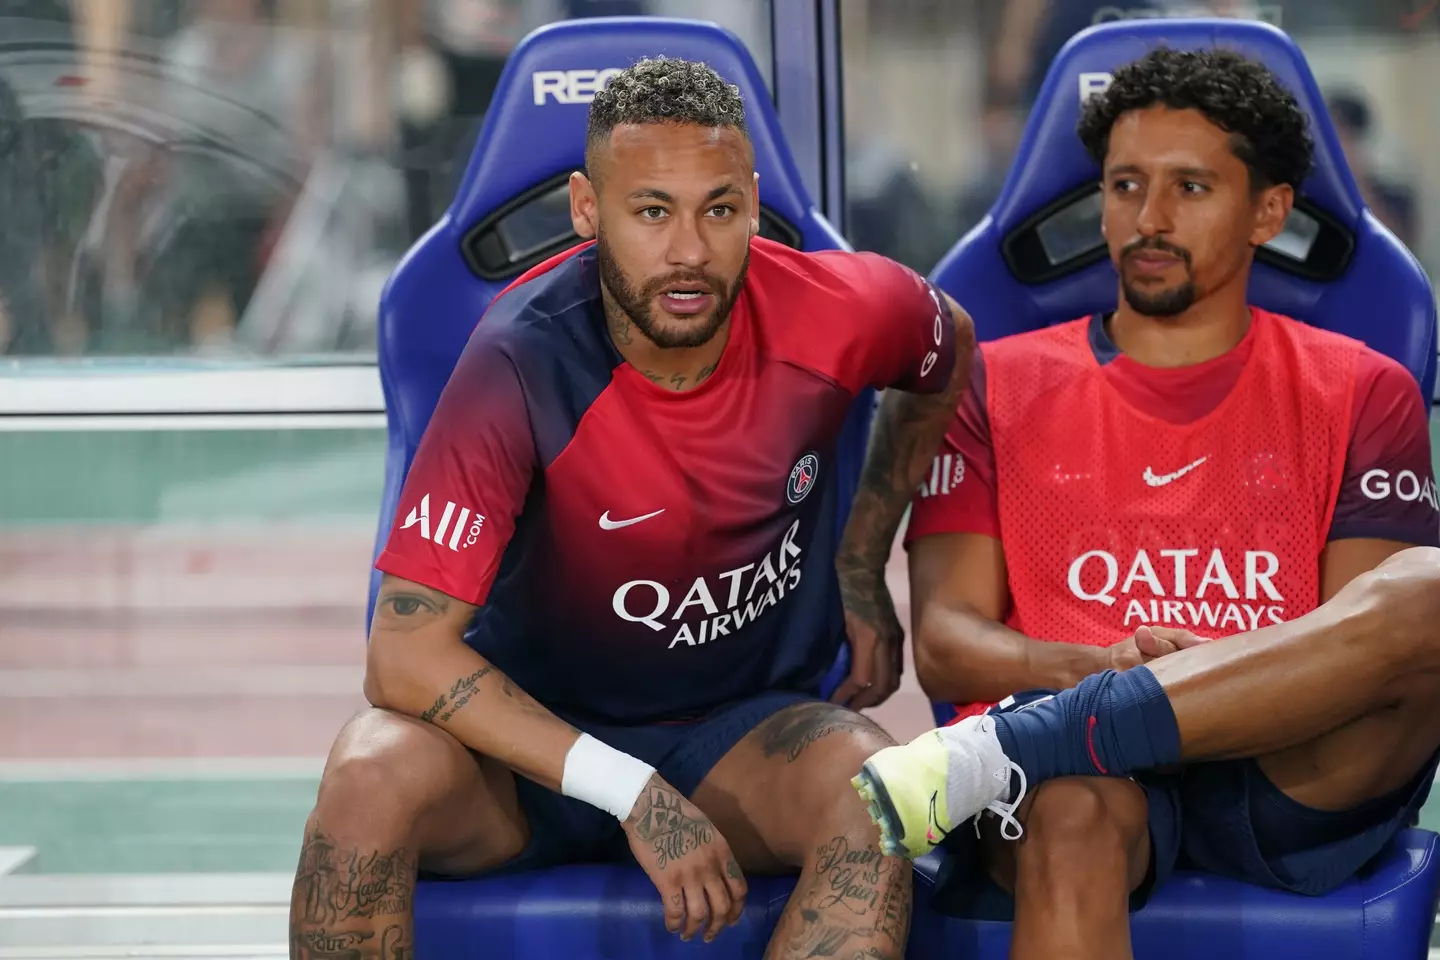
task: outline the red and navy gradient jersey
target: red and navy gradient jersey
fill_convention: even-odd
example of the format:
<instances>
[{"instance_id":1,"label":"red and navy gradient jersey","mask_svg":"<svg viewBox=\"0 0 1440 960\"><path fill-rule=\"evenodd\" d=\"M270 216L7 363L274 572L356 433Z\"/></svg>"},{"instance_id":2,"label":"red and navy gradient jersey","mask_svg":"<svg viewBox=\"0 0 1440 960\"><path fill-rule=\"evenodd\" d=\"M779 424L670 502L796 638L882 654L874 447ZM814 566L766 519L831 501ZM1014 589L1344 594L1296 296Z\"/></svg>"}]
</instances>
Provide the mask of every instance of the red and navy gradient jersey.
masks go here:
<instances>
[{"instance_id":1,"label":"red and navy gradient jersey","mask_svg":"<svg viewBox=\"0 0 1440 960\"><path fill-rule=\"evenodd\" d=\"M1327 539L1373 538L1426 546L1440 545L1440 513L1425 406L1415 379L1398 362L1368 348L1358 353L1345 466ZM1000 538L994 455L991 438L984 360L977 346L972 365L970 387L960 400L957 416L915 500L905 540L940 533L974 533ZM1090 346L1110 385L1129 403L1175 425L1195 422L1215 410L1231 391L1250 357L1254 328L1232 351L1205 363L1170 369L1149 368L1121 354L1109 338L1101 316L1091 317L1089 332Z\"/></svg>"},{"instance_id":2,"label":"red and navy gradient jersey","mask_svg":"<svg viewBox=\"0 0 1440 960\"><path fill-rule=\"evenodd\" d=\"M632 723L700 716L718 706L766 690L812 690L832 662L844 635L835 577L836 523L835 445L856 396L869 386L932 393L944 389L954 365L953 324L942 299L918 274L874 254L804 253L755 238L746 281L733 308L730 337L714 374L688 393L663 389L621 359L604 325L595 252L587 245L544 264L494 301L462 354L416 453L378 569L481 606L466 640L542 703L568 716Z\"/></svg>"}]
</instances>

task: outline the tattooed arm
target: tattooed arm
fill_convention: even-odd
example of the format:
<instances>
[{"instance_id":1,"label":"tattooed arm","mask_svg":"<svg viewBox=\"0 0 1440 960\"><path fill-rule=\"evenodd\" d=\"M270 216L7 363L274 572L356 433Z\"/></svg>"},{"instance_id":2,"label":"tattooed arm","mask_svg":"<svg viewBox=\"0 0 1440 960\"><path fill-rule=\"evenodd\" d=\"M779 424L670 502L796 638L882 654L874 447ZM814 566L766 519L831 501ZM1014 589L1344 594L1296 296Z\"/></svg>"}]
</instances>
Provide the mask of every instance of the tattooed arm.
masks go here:
<instances>
[{"instance_id":1,"label":"tattooed arm","mask_svg":"<svg viewBox=\"0 0 1440 960\"><path fill-rule=\"evenodd\" d=\"M365 694L373 705L411 715L441 727L472 749L553 790L561 790L566 757L580 732L554 715L463 642L462 635L476 607L419 584L386 575L379 591L367 659ZM704 929L707 941L740 919L747 886L728 846L707 816L670 784L654 773L622 824L637 859L662 894L667 928L688 938ZM709 911L695 907L709 902Z\"/></svg>"},{"instance_id":2,"label":"tattooed arm","mask_svg":"<svg viewBox=\"0 0 1440 960\"><path fill-rule=\"evenodd\" d=\"M365 694L373 705L420 718L444 729L465 745L556 791L560 789L566 756L580 733L549 711L463 642L463 634L476 607L414 582L385 575L379 591L367 655Z\"/></svg>"},{"instance_id":3,"label":"tattooed arm","mask_svg":"<svg viewBox=\"0 0 1440 960\"><path fill-rule=\"evenodd\" d=\"M859 710L883 702L899 685L903 633L885 582L885 569L896 534L911 498L923 478L954 414L960 395L968 384L975 340L972 319L949 297L941 293L954 326L954 363L944 389L931 393L914 393L894 388L885 391L877 412L859 485L837 555L837 571L852 651L851 673L832 698Z\"/></svg>"}]
</instances>

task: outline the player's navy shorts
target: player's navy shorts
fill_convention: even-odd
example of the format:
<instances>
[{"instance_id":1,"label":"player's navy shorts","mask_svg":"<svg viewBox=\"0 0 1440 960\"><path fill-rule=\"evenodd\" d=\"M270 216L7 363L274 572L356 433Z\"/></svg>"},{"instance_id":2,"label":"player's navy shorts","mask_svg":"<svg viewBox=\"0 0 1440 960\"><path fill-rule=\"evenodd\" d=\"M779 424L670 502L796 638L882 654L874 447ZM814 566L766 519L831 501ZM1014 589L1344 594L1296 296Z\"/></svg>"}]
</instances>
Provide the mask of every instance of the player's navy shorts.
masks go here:
<instances>
[{"instance_id":1,"label":"player's navy shorts","mask_svg":"<svg viewBox=\"0 0 1440 960\"><path fill-rule=\"evenodd\" d=\"M1175 869L1199 870L1255 885L1309 895L1324 895L1357 874L1401 829L1413 825L1430 792L1440 757L1440 751L1406 784L1393 792L1342 812L1321 811L1304 806L1284 794L1252 759L1190 764L1175 773L1141 773L1133 778L1146 792L1152 864L1146 879L1131 897L1131 909L1138 909ZM953 831L944 845L948 855L938 883L939 910L987 919L1009 919L1013 905L989 884L972 828L966 825ZM989 710L993 713L1017 710L1054 691L1034 691L1020 694Z\"/></svg>"},{"instance_id":2,"label":"player's navy shorts","mask_svg":"<svg viewBox=\"0 0 1440 960\"><path fill-rule=\"evenodd\" d=\"M639 726L611 726L562 718L606 744L654 766L661 777L689 798L712 768L749 732L782 709L816 699L797 692L769 692L720 708L700 720ZM530 841L521 854L491 873L509 873L579 862L607 862L629 858L628 842L616 817L585 802L564 796L517 774L515 778L519 803L530 825Z\"/></svg>"}]
</instances>

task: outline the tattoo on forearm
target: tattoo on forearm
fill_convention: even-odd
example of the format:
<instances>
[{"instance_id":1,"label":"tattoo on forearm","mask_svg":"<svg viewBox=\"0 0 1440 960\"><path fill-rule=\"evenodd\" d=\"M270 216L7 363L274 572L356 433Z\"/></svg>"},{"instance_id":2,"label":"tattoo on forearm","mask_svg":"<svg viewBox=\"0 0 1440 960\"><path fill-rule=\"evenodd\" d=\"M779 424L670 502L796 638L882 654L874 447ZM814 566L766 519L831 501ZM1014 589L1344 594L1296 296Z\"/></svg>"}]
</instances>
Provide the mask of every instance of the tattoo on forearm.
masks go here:
<instances>
[{"instance_id":1,"label":"tattoo on forearm","mask_svg":"<svg viewBox=\"0 0 1440 960\"><path fill-rule=\"evenodd\" d=\"M449 692L439 696L431 707L421 714L420 720L433 723L438 715L441 721L449 721L458 711L464 707L477 692L479 681L494 671L494 667L488 664L467 677L456 680Z\"/></svg>"},{"instance_id":2,"label":"tattoo on forearm","mask_svg":"<svg viewBox=\"0 0 1440 960\"><path fill-rule=\"evenodd\" d=\"M691 817L685 811L684 797L675 789L652 778L632 815L635 822L635 835L651 844L661 870L700 847L713 841L714 829L710 819Z\"/></svg>"},{"instance_id":3,"label":"tattoo on forearm","mask_svg":"<svg viewBox=\"0 0 1440 960\"><path fill-rule=\"evenodd\" d=\"M905 508L909 502L945 432L961 392L968 383L974 343L972 327L967 323L957 323L954 369L946 389L938 394L914 394L892 389L885 392L875 420L860 481L837 561L843 592L849 577L878 575L883 569ZM880 611L865 611L851 606L852 611L864 617L879 615Z\"/></svg>"},{"instance_id":4,"label":"tattoo on forearm","mask_svg":"<svg viewBox=\"0 0 1440 960\"><path fill-rule=\"evenodd\" d=\"M864 716L835 704L814 702L803 704L783 710L767 720L760 730L763 754L767 758L784 755L787 763L796 761L808 746L835 733L860 734L876 737L887 743L893 744L893 740L876 724Z\"/></svg>"}]
</instances>

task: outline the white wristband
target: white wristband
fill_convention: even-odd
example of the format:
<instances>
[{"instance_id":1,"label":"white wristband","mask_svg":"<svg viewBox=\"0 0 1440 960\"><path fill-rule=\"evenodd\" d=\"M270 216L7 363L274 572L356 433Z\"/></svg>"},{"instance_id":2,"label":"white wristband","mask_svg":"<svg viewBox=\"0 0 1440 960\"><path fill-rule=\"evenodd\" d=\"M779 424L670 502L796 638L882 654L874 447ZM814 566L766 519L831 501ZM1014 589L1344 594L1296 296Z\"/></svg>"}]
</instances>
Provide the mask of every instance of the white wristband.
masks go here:
<instances>
[{"instance_id":1,"label":"white wristband","mask_svg":"<svg viewBox=\"0 0 1440 960\"><path fill-rule=\"evenodd\" d=\"M611 747L588 734L582 734L566 755L561 787L563 795L581 800L610 813L622 821L629 816L638 798L655 771L653 767L636 758Z\"/></svg>"}]
</instances>

